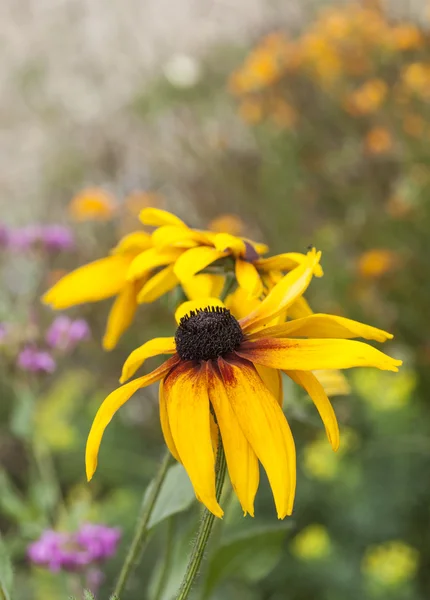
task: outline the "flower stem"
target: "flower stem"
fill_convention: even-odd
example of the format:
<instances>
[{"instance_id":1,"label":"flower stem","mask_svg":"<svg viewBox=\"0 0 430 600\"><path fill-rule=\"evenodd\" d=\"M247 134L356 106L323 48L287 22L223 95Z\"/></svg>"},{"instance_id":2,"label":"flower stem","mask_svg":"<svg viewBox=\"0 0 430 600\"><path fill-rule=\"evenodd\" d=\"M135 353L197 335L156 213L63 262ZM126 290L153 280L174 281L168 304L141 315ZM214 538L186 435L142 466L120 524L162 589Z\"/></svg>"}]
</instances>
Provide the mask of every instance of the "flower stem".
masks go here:
<instances>
[{"instance_id":1,"label":"flower stem","mask_svg":"<svg viewBox=\"0 0 430 600\"><path fill-rule=\"evenodd\" d=\"M187 568L181 587L175 600L187 600L188 597L199 570L213 525L215 517L209 510L205 509L203 515ZM221 435L219 438L216 466L216 499L220 499L226 472L226 464L225 455L221 439Z\"/></svg>"},{"instance_id":2,"label":"flower stem","mask_svg":"<svg viewBox=\"0 0 430 600\"><path fill-rule=\"evenodd\" d=\"M166 476L167 472L172 460L171 453L167 450L156 475L153 481L151 492L147 500L143 499L140 513L137 522L133 539L123 564L113 594L114 596L119 598L124 589L128 579L143 548L148 536L148 524Z\"/></svg>"}]
</instances>

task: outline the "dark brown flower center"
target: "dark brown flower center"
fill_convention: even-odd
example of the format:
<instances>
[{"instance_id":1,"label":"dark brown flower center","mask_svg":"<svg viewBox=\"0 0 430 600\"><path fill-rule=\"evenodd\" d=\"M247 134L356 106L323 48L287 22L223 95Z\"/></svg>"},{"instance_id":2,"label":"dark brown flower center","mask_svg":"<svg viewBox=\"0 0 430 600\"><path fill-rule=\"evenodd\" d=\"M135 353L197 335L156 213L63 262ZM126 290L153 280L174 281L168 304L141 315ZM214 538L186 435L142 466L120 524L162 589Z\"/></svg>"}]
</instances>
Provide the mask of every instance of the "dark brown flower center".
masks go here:
<instances>
[{"instance_id":1,"label":"dark brown flower center","mask_svg":"<svg viewBox=\"0 0 430 600\"><path fill-rule=\"evenodd\" d=\"M235 350L243 340L243 333L237 320L233 317L228 309L220 307L210 307L194 311L181 319L175 335L176 348L181 360L206 360L215 359Z\"/></svg>"}]
</instances>

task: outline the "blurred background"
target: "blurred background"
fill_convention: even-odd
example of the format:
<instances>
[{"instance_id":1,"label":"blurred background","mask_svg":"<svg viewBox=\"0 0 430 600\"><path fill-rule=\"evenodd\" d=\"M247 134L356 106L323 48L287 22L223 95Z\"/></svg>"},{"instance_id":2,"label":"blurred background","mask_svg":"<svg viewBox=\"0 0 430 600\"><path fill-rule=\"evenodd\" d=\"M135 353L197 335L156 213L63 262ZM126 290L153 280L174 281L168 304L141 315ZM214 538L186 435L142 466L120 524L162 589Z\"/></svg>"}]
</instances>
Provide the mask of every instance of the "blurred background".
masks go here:
<instances>
[{"instance_id":1,"label":"blurred background","mask_svg":"<svg viewBox=\"0 0 430 600\"><path fill-rule=\"evenodd\" d=\"M226 490L227 516L217 528L193 599L227 600L361 600L365 599L426 600L430 597L430 349L428 311L430 304L429 228L430 224L430 4L423 2L291 2L183 0L178 2L10 0L1 6L0 208L1 212L0 387L0 580L17 600L54 600L82 594L82 574L57 572L32 565L26 550L48 527L69 532L88 521L122 529L122 539L115 555L104 564L99 598L107 598L127 549L143 492L155 472L163 451L155 387L140 391L113 420L103 442L98 472L90 486L85 482L83 458L88 429L101 400L116 386L122 363L131 350L154 336L173 334L174 294L140 308L137 320L114 351L103 352L100 344L111 301L78 307L60 316L40 303L40 295L65 272L107 254L122 235L141 228L137 213L147 205L174 211L190 225L241 234L270 245L271 252L304 251L311 243L323 251L324 278L313 282L308 297L313 310L356 318L396 334L385 351L406 361L398 376L361 369L347 374L351 392L333 399L341 427L341 450L333 455L314 409L297 389L285 382L285 408L298 448L298 493L293 517L278 523L266 479L259 488L255 519L243 519L237 501ZM131 581L126 599L171 600L181 579L200 510L182 473L176 470L169 481L176 505L158 516L140 566Z\"/></svg>"}]
</instances>

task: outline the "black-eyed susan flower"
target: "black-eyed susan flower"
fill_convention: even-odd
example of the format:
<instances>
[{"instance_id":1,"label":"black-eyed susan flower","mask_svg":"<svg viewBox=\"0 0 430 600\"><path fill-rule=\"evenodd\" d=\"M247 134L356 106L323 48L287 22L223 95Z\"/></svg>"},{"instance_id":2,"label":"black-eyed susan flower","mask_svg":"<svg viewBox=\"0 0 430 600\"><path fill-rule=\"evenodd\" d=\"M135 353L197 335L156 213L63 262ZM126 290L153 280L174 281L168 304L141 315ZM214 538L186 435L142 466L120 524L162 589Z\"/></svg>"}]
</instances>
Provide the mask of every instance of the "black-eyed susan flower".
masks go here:
<instances>
[{"instance_id":1,"label":"black-eyed susan flower","mask_svg":"<svg viewBox=\"0 0 430 600\"><path fill-rule=\"evenodd\" d=\"M167 249L176 249L178 253L159 275L172 288L180 282L184 285L196 274L225 259L234 260L234 270L237 282L250 296L257 298L272 287L284 274L303 262L306 258L306 254L294 253L287 253L267 258L262 257L268 250L266 245L226 233L198 230L190 228L176 216L164 210L148 208L141 211L140 218L145 225L151 225L157 227L152 235L153 248L138 255L131 265L128 274L129 281L140 277L145 273L154 252L163 252ZM152 301L153 282L148 282L142 289L138 299L139 302ZM315 275L322 275L322 268L318 264L315 268Z\"/></svg>"},{"instance_id":2,"label":"black-eyed susan flower","mask_svg":"<svg viewBox=\"0 0 430 600\"><path fill-rule=\"evenodd\" d=\"M344 369L357 366L370 366L385 370L397 371L401 361L391 358L366 343L349 339L356 337L384 342L392 337L388 332L344 318L321 313L277 325L278 317L306 291L321 256L314 250L309 252L304 262L282 278L263 301L244 318L237 320L219 299L185 302L177 311L178 328L174 337L153 339L134 351L124 365L121 381L130 378L147 358L160 354L172 354L169 359L149 374L127 383L110 394L98 410L87 441L86 458L87 478L91 479L96 469L99 448L104 431L115 413L139 389L160 380L160 418L165 441L173 456L182 463L189 476L198 499L219 518L224 514L215 496L215 450L218 427L222 438L230 480L245 513L254 514L254 500L259 482L259 461L263 465L271 486L279 519L292 513L296 483L295 447L290 428L282 410L282 393L281 372L285 373L309 393L322 419L330 442L335 451L339 445L339 428L331 403L312 371L318 369Z\"/></svg>"}]
</instances>

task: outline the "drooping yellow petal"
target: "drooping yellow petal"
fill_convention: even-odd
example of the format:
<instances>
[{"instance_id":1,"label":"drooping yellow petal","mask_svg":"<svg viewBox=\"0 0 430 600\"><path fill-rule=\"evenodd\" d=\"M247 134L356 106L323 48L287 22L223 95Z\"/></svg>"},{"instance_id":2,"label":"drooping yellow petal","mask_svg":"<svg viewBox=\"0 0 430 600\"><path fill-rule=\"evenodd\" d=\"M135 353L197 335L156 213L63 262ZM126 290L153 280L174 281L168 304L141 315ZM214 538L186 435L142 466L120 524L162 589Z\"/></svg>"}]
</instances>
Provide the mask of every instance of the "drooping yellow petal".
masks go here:
<instances>
[{"instance_id":1,"label":"drooping yellow petal","mask_svg":"<svg viewBox=\"0 0 430 600\"><path fill-rule=\"evenodd\" d=\"M240 238L227 233L220 233L214 235L214 247L219 251L232 253L236 256L243 256L246 252L246 245L244 241Z\"/></svg>"},{"instance_id":2,"label":"drooping yellow petal","mask_svg":"<svg viewBox=\"0 0 430 600\"><path fill-rule=\"evenodd\" d=\"M279 518L283 518L292 512L294 500L296 480L296 465L294 441L287 421L277 401L266 387L253 366L246 362L226 361L219 357L218 362L226 392L237 419L244 434L266 471L272 489Z\"/></svg>"},{"instance_id":3,"label":"drooping yellow petal","mask_svg":"<svg viewBox=\"0 0 430 600\"><path fill-rule=\"evenodd\" d=\"M136 253L148 249L152 246L151 235L146 232L142 231L137 231L128 234L122 238L118 244L113 248L112 253L113 254L123 253L128 252L132 252Z\"/></svg>"},{"instance_id":4,"label":"drooping yellow petal","mask_svg":"<svg viewBox=\"0 0 430 600\"><path fill-rule=\"evenodd\" d=\"M319 413L324 425L328 439L334 451L338 450L340 442L339 432L339 428L336 416L330 401L325 392L323 387L316 377L312 373L304 371L285 371L288 376L305 389L313 401Z\"/></svg>"},{"instance_id":5,"label":"drooping yellow petal","mask_svg":"<svg viewBox=\"0 0 430 600\"><path fill-rule=\"evenodd\" d=\"M161 379L159 386L159 400L160 420L163 436L166 444L170 452L175 459L179 462L181 461L172 436L168 416L166 400L164 394L164 383Z\"/></svg>"},{"instance_id":6,"label":"drooping yellow petal","mask_svg":"<svg viewBox=\"0 0 430 600\"><path fill-rule=\"evenodd\" d=\"M162 250L155 248L151 248L144 251L136 256L131 263L127 273L127 280L132 281L137 279L145 275L153 269L155 268L173 263L181 254L184 250L177 248L173 248Z\"/></svg>"},{"instance_id":7,"label":"drooping yellow petal","mask_svg":"<svg viewBox=\"0 0 430 600\"><path fill-rule=\"evenodd\" d=\"M308 286L312 278L314 270L320 259L321 253L313 250L307 254L307 261L283 277L274 287L253 313L242 319L241 324L244 331L248 332L257 330L263 327L268 322L288 308L296 299L302 295Z\"/></svg>"},{"instance_id":8,"label":"drooping yellow petal","mask_svg":"<svg viewBox=\"0 0 430 600\"><path fill-rule=\"evenodd\" d=\"M218 307L224 308L225 307L222 301L217 298L199 298L201 299L187 301L181 304L178 308L175 313L175 319L178 324L183 317L187 315L192 311L204 310L205 308Z\"/></svg>"},{"instance_id":9,"label":"drooping yellow petal","mask_svg":"<svg viewBox=\"0 0 430 600\"><path fill-rule=\"evenodd\" d=\"M109 313L105 332L102 343L105 350L112 350L116 345L121 336L129 327L134 317L137 306L136 296L137 292L137 286L135 282L127 283L118 295Z\"/></svg>"},{"instance_id":10,"label":"drooping yellow petal","mask_svg":"<svg viewBox=\"0 0 430 600\"><path fill-rule=\"evenodd\" d=\"M282 409L283 406L283 387L281 371L260 365L254 364L255 367L264 384L276 399Z\"/></svg>"},{"instance_id":11,"label":"drooping yellow petal","mask_svg":"<svg viewBox=\"0 0 430 600\"><path fill-rule=\"evenodd\" d=\"M87 302L94 302L108 298L117 294L125 286L127 270L133 257L129 255L114 255L94 261L81 267L64 276L43 296L43 302L50 305L56 309L63 309Z\"/></svg>"},{"instance_id":12,"label":"drooping yellow petal","mask_svg":"<svg viewBox=\"0 0 430 600\"><path fill-rule=\"evenodd\" d=\"M176 351L175 337L161 337L159 338L155 338L148 341L133 351L128 357L124 363L120 380L120 383L123 383L133 376L136 371L143 365L146 359L163 354L174 354Z\"/></svg>"},{"instance_id":13,"label":"drooping yellow petal","mask_svg":"<svg viewBox=\"0 0 430 600\"><path fill-rule=\"evenodd\" d=\"M163 269L149 279L143 286L138 296L137 300L139 304L153 302L176 287L179 282L173 271L173 265L170 265Z\"/></svg>"},{"instance_id":14,"label":"drooping yellow petal","mask_svg":"<svg viewBox=\"0 0 430 600\"><path fill-rule=\"evenodd\" d=\"M179 356L174 356L150 373L114 390L103 402L98 411L95 417L87 440L86 451L86 472L88 481L91 479L97 467L97 461L100 444L105 430L114 415L121 406L130 399L133 394L139 389L147 386L161 379L173 368L179 363Z\"/></svg>"},{"instance_id":15,"label":"drooping yellow petal","mask_svg":"<svg viewBox=\"0 0 430 600\"><path fill-rule=\"evenodd\" d=\"M223 289L225 282L225 277L221 275L217 275L208 273L200 273L182 282L182 287L189 300L194 300L200 298L215 297L219 297Z\"/></svg>"},{"instance_id":16,"label":"drooping yellow petal","mask_svg":"<svg viewBox=\"0 0 430 600\"><path fill-rule=\"evenodd\" d=\"M215 367L208 362L206 366L208 381L209 397L217 418L217 423L220 428L230 479L234 490L241 504L244 513L254 516L254 499L259 485L259 469L257 457L241 429L230 402L222 380Z\"/></svg>"},{"instance_id":17,"label":"drooping yellow petal","mask_svg":"<svg viewBox=\"0 0 430 600\"><path fill-rule=\"evenodd\" d=\"M158 227L166 225L172 225L182 227L187 227L183 221L173 214L167 211L160 209L151 207L143 208L139 215L139 219L143 224Z\"/></svg>"},{"instance_id":18,"label":"drooping yellow petal","mask_svg":"<svg viewBox=\"0 0 430 600\"><path fill-rule=\"evenodd\" d=\"M305 317L314 313L306 299L302 296L297 298L295 302L289 307L288 312L288 316L292 319L296 319Z\"/></svg>"},{"instance_id":19,"label":"drooping yellow petal","mask_svg":"<svg viewBox=\"0 0 430 600\"><path fill-rule=\"evenodd\" d=\"M247 261L237 258L235 262L235 272L238 285L246 291L250 297L260 297L263 291L263 285L261 279L257 270L253 264Z\"/></svg>"},{"instance_id":20,"label":"drooping yellow petal","mask_svg":"<svg viewBox=\"0 0 430 600\"><path fill-rule=\"evenodd\" d=\"M285 253L266 258L259 259L255 264L257 268L267 272L268 271L289 271L306 262L307 256L306 254L296 253L292 252L290 253ZM324 274L321 265L317 264L314 269L314 276L320 277Z\"/></svg>"},{"instance_id":21,"label":"drooping yellow petal","mask_svg":"<svg viewBox=\"0 0 430 600\"><path fill-rule=\"evenodd\" d=\"M215 516L222 517L223 512L216 499L215 488L215 461L211 438L209 401L205 369L190 361L181 364L164 382L164 393L166 400L168 416L173 440L182 463L188 474L198 498Z\"/></svg>"},{"instance_id":22,"label":"drooping yellow petal","mask_svg":"<svg viewBox=\"0 0 430 600\"><path fill-rule=\"evenodd\" d=\"M170 225L166 225L155 230L152 235L152 241L154 245L159 248L164 248L170 246L175 246L183 248L190 248L199 245L209 245L211 242L208 236L207 236L201 231L188 228L189 227Z\"/></svg>"},{"instance_id":23,"label":"drooping yellow petal","mask_svg":"<svg viewBox=\"0 0 430 600\"><path fill-rule=\"evenodd\" d=\"M227 253L220 251L208 246L202 246L187 250L176 260L174 272L181 281L185 281L217 260L227 255Z\"/></svg>"},{"instance_id":24,"label":"drooping yellow petal","mask_svg":"<svg viewBox=\"0 0 430 600\"><path fill-rule=\"evenodd\" d=\"M256 332L249 335L249 339L268 338L300 337L348 339L357 337L382 342L393 338L393 335L387 332L359 322L339 316L317 313L303 318L297 319Z\"/></svg>"},{"instance_id":25,"label":"drooping yellow petal","mask_svg":"<svg viewBox=\"0 0 430 600\"><path fill-rule=\"evenodd\" d=\"M233 293L228 295L225 301L225 305L231 312L236 319L241 319L252 312L259 306L260 302L257 298L250 298L247 292L241 287L237 287L237 289Z\"/></svg>"},{"instance_id":26,"label":"drooping yellow petal","mask_svg":"<svg viewBox=\"0 0 430 600\"><path fill-rule=\"evenodd\" d=\"M243 342L237 352L240 356L253 362L277 369L288 370L300 370L311 371L321 369L344 369L362 366L372 367L396 372L403 361L392 358L369 345L365 343L353 340L325 339L265 339Z\"/></svg>"}]
</instances>

